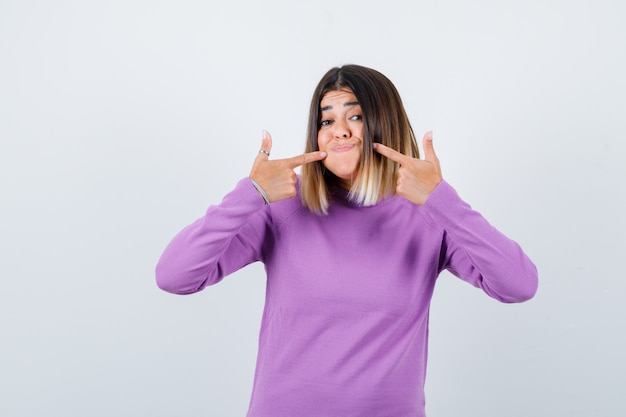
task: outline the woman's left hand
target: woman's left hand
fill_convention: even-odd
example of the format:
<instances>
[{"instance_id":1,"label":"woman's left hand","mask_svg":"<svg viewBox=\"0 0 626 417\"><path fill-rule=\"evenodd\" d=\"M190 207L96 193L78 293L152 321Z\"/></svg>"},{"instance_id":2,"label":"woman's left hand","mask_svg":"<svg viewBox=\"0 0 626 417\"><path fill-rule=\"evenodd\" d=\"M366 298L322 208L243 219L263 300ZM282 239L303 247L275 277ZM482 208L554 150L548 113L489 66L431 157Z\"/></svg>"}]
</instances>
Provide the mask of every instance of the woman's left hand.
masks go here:
<instances>
[{"instance_id":1,"label":"woman's left hand","mask_svg":"<svg viewBox=\"0 0 626 417\"><path fill-rule=\"evenodd\" d=\"M400 153L384 145L377 143L374 144L374 150L399 164L398 175L396 187L396 193L408 200L418 205L423 205L431 193L443 179L439 161L434 150L432 140L432 132L428 131L423 138L424 160L417 159Z\"/></svg>"}]
</instances>

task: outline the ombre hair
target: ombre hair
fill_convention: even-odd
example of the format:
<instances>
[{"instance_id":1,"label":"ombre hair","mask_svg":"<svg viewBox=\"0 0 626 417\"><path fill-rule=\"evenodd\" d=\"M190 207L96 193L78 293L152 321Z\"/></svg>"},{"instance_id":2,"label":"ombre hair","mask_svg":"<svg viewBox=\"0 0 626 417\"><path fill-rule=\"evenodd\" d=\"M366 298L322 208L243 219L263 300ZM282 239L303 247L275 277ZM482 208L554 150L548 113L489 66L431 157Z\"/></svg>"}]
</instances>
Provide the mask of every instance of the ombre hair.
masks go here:
<instances>
[{"instance_id":1,"label":"ombre hair","mask_svg":"<svg viewBox=\"0 0 626 417\"><path fill-rule=\"evenodd\" d=\"M322 77L315 90L311 101L305 152L318 151L318 133L321 121L320 103L325 94L331 91L350 90L355 96L361 107L363 119L363 150L357 175L348 194L350 200L357 204L364 206L374 205L386 197L394 194L397 181L398 164L374 151L373 143L381 143L401 153L419 159L419 152L416 140L398 91L389 79L378 71L358 65L345 65L331 69ZM325 168L321 160L301 166L301 200L308 209L317 214L327 214L331 198L331 188L337 184L338 178Z\"/></svg>"}]
</instances>

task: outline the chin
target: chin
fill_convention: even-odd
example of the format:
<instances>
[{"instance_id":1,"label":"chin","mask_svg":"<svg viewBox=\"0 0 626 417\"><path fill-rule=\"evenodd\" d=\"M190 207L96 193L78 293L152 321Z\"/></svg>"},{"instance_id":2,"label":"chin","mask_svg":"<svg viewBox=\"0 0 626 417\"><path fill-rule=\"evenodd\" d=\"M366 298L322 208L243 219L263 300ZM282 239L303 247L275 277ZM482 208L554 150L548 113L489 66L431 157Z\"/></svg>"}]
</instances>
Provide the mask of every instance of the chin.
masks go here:
<instances>
[{"instance_id":1,"label":"chin","mask_svg":"<svg viewBox=\"0 0 626 417\"><path fill-rule=\"evenodd\" d=\"M337 167L333 167L325 165L326 169L332 173L337 177L342 180L346 181L350 181L354 179L355 178L357 174L357 170L351 169L342 169Z\"/></svg>"}]
</instances>

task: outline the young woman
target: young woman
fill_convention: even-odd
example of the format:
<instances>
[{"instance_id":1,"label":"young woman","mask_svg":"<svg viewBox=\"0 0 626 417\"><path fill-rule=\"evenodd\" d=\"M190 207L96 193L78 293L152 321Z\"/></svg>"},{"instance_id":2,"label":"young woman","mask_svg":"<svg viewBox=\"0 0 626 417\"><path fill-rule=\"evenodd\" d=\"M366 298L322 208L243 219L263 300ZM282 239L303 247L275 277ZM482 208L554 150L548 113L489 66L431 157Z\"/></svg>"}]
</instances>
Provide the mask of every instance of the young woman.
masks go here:
<instances>
[{"instance_id":1,"label":"young woman","mask_svg":"<svg viewBox=\"0 0 626 417\"><path fill-rule=\"evenodd\" d=\"M256 370L248 417L364 417L420 417L425 415L424 388L427 357L428 311L437 276L445 269L502 302L521 302L533 297L537 288L537 269L515 242L504 236L460 198L443 178L429 132L423 138L424 159L420 159L417 143L399 95L392 83L383 74L365 67L349 65L329 70L318 84L311 103L306 153L289 159L270 160L271 138L265 131L261 147L248 178L243 178L219 205L211 206L204 216L181 231L166 248L156 269L158 286L177 295L197 292L252 262L263 261L267 275L266 301L261 326ZM302 164L301 179L292 170Z\"/></svg>"}]
</instances>

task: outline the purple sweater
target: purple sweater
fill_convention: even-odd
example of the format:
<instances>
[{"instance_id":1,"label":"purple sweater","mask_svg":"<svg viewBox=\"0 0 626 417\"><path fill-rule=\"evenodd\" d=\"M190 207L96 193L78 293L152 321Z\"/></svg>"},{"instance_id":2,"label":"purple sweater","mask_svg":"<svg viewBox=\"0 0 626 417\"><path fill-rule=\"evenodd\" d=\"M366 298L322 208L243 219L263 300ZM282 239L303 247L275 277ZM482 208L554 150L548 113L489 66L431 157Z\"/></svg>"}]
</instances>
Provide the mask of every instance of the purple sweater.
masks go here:
<instances>
[{"instance_id":1,"label":"purple sweater","mask_svg":"<svg viewBox=\"0 0 626 417\"><path fill-rule=\"evenodd\" d=\"M425 415L424 388L426 368L429 305L438 273L445 269L502 302L520 302L531 298L537 290L537 270L517 244L500 233L458 196L455 190L444 180L433 192L423 206L418 206L400 197L393 197L371 207L360 207L348 201L345 192L336 191L327 216L312 215L301 203L299 197L266 205L246 177L217 206L211 206L204 216L181 231L166 248L157 266L156 274L159 287L172 293L187 294L199 291L252 262L263 261L267 275L266 301L261 325L256 370L248 417L421 417Z\"/></svg>"}]
</instances>

